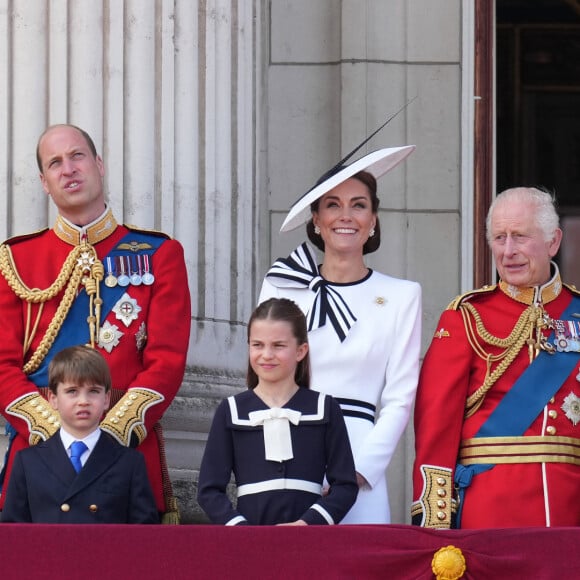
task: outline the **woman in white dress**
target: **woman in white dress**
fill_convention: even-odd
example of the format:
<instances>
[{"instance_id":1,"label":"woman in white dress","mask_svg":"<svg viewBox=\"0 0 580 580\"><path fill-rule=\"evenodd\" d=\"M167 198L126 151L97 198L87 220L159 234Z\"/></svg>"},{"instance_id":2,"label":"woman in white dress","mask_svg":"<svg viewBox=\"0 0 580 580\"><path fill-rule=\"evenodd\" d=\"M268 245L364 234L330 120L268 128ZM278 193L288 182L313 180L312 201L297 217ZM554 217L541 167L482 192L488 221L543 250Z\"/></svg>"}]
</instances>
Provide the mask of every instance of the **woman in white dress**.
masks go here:
<instances>
[{"instance_id":1,"label":"woman in white dress","mask_svg":"<svg viewBox=\"0 0 580 580\"><path fill-rule=\"evenodd\" d=\"M395 278L372 270L366 266L363 255L377 250L380 244L376 179L395 166L414 150L413 146L377 150L347 166L339 166L330 172L292 207L281 229L288 232L306 221L309 240L324 253L322 264L318 267L314 250L305 242L287 258L277 260L265 277L259 302L274 296L290 298L296 302L307 316L312 369L312 388L336 397L343 411L355 460L359 492L357 500L342 522L354 524L390 523L390 510L385 472L408 421L417 386L421 335L421 290L418 283Z\"/></svg>"}]
</instances>

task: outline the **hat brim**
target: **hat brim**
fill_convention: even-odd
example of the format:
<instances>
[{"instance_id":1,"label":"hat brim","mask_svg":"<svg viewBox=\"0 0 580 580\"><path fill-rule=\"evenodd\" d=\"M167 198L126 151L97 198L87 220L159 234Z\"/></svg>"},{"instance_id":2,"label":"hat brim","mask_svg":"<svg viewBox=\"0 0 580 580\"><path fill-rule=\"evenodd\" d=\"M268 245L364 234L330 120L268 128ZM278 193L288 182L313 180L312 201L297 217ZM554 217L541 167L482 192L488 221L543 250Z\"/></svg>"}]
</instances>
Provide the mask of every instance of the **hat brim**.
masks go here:
<instances>
[{"instance_id":1,"label":"hat brim","mask_svg":"<svg viewBox=\"0 0 580 580\"><path fill-rule=\"evenodd\" d=\"M316 186L300 198L291 208L281 227L280 232L290 231L307 222L311 214L310 205L329 191L360 171L366 171L370 173L377 179L395 167L414 151L416 145L380 149L368 154L347 166Z\"/></svg>"}]
</instances>

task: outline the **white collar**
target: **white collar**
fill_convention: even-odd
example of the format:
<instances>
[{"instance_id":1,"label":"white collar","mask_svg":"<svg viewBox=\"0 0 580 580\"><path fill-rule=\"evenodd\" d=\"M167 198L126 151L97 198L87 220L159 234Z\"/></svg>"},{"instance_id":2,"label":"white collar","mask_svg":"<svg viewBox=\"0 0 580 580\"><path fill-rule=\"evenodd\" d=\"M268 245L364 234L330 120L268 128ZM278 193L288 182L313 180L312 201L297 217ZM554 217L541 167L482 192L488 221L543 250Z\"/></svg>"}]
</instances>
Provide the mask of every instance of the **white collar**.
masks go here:
<instances>
[{"instance_id":1,"label":"white collar","mask_svg":"<svg viewBox=\"0 0 580 580\"><path fill-rule=\"evenodd\" d=\"M101 433L101 429L98 427L91 433L82 439L78 439L69 433L62 427L60 429L60 434L61 440L64 446L67 451L69 450L71 444L75 441L83 441L87 447L89 452L92 452L97 443Z\"/></svg>"}]
</instances>

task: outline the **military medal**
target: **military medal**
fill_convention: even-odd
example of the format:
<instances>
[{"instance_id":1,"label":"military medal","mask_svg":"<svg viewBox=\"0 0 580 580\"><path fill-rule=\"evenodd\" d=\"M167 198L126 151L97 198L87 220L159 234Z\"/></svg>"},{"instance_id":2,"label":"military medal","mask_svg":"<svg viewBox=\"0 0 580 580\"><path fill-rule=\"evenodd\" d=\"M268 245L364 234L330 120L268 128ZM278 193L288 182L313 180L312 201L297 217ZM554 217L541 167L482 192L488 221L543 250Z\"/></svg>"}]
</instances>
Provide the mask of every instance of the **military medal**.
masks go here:
<instances>
[{"instance_id":1,"label":"military medal","mask_svg":"<svg viewBox=\"0 0 580 580\"><path fill-rule=\"evenodd\" d=\"M112 266L112 261L110 257L106 257L107 271L107 275L104 281L106 286L111 288L116 286L117 284L117 278L114 276Z\"/></svg>"},{"instance_id":2,"label":"military medal","mask_svg":"<svg viewBox=\"0 0 580 580\"><path fill-rule=\"evenodd\" d=\"M561 408L565 413L565 415L572 423L575 427L580 421L580 399L571 391L566 397L563 404Z\"/></svg>"},{"instance_id":3,"label":"military medal","mask_svg":"<svg viewBox=\"0 0 580 580\"><path fill-rule=\"evenodd\" d=\"M135 270L131 270L135 260L128 256L128 264L130 268L130 283L135 286L139 286L142 282L141 271L141 265L140 256L136 256L137 261L138 265Z\"/></svg>"},{"instance_id":4,"label":"military medal","mask_svg":"<svg viewBox=\"0 0 580 580\"><path fill-rule=\"evenodd\" d=\"M143 350L147 342L147 332L145 322L142 322L137 333L135 335L137 349L140 353Z\"/></svg>"},{"instance_id":5,"label":"military medal","mask_svg":"<svg viewBox=\"0 0 580 580\"><path fill-rule=\"evenodd\" d=\"M553 323L556 337L553 342L559 352L580 352L580 322L574 321L554 320Z\"/></svg>"},{"instance_id":6,"label":"military medal","mask_svg":"<svg viewBox=\"0 0 580 580\"><path fill-rule=\"evenodd\" d=\"M98 346L103 349L110 353L112 352L113 348L119 344L120 339L124 333L120 331L116 325L111 325L108 321L104 321L106 322L101 326L99 333Z\"/></svg>"},{"instance_id":7,"label":"military medal","mask_svg":"<svg viewBox=\"0 0 580 580\"><path fill-rule=\"evenodd\" d=\"M143 284L148 285L152 285L155 279L153 275L150 270L149 255L143 255L144 267L144 271L142 276L142 280Z\"/></svg>"},{"instance_id":8,"label":"military medal","mask_svg":"<svg viewBox=\"0 0 580 580\"><path fill-rule=\"evenodd\" d=\"M119 259L120 270L120 274L118 277L118 283L119 285L124 287L129 285L130 283L130 279L125 269L125 263L124 256L120 256Z\"/></svg>"},{"instance_id":9,"label":"military medal","mask_svg":"<svg viewBox=\"0 0 580 580\"><path fill-rule=\"evenodd\" d=\"M137 303L136 299L132 298L125 292L112 309L117 319L123 322L126 327L129 327L132 321L137 320L139 312L143 309Z\"/></svg>"}]
</instances>

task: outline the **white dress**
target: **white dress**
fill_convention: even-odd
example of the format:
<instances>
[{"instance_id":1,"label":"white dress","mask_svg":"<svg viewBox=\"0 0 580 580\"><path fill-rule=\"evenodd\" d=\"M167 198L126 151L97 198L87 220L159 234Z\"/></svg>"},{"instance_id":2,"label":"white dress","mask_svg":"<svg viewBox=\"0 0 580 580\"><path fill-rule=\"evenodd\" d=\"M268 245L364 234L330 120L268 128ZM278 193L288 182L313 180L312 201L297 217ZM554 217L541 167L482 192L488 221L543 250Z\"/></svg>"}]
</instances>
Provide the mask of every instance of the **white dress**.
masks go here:
<instances>
[{"instance_id":1,"label":"white dress","mask_svg":"<svg viewBox=\"0 0 580 580\"><path fill-rule=\"evenodd\" d=\"M358 282L346 284L327 284L333 290L338 292L356 319L342 342L330 321L309 332L310 353L312 372L312 388L337 398L343 410L357 471L366 479L371 487L360 489L356 503L341 522L351 524L390 523L390 512L385 471L393 455L398 442L408 422L417 386L419 365L421 330L421 289L419 283L395 278L370 270L368 276ZM294 288L275 286L281 280L267 276L263 283L259 301L274 297L284 297L294 300L305 314L309 313L315 299L315 292L308 287ZM373 416L372 405L377 407L373 423L369 418Z\"/></svg>"}]
</instances>

